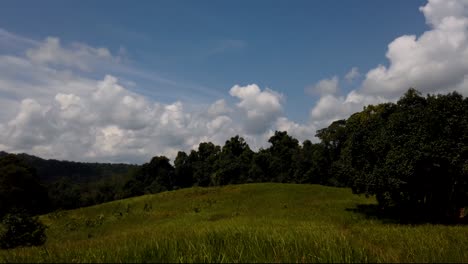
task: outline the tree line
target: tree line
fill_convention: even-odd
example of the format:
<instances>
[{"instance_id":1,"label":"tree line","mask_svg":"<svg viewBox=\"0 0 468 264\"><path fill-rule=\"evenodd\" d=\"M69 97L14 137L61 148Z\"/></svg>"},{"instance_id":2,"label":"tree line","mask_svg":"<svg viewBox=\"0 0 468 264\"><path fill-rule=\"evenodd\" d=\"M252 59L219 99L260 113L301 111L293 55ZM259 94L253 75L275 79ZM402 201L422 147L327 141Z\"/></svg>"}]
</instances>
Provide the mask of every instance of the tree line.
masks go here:
<instances>
[{"instance_id":1,"label":"tree line","mask_svg":"<svg viewBox=\"0 0 468 264\"><path fill-rule=\"evenodd\" d=\"M243 138L238 136L230 138L222 147L209 142L200 143L197 150L193 150L188 153L180 151L174 161L174 167L165 156L156 156L150 162L143 165L139 170L122 188L125 197L195 186L215 186L259 182L303 183L318 184L342 187L350 187L354 193L375 196L382 210L395 210L403 217L423 217L436 221L452 218L465 217L464 208L468 203L468 99L456 92L445 94L422 96L416 89L410 89L395 103L386 103L365 106L362 112L355 113L346 119L335 121L326 128L318 130L316 134L320 141L316 143L306 140L300 144L298 140L283 131L276 131L269 141L270 147L253 152Z\"/></svg>"},{"instance_id":2,"label":"tree line","mask_svg":"<svg viewBox=\"0 0 468 264\"><path fill-rule=\"evenodd\" d=\"M267 182L318 184L351 188L355 194L375 195L382 210L398 210L402 215L412 212L437 218L451 217L462 213L468 201L468 99L457 93L423 96L416 90L410 89L395 103L386 103L368 106L346 119L335 121L327 127L317 131L318 142L314 143L307 139L302 143L284 131L277 131L269 139L269 147L253 151L242 137L235 136L226 141L222 147L210 142L203 142L195 149L188 152L179 151L173 163L165 156L155 156L149 162L139 166L122 167L113 174L94 180L80 182L69 177L61 177L51 182L44 183L37 179L36 170L19 157L8 155L0 159L0 214L14 207L25 207L24 203L29 203L29 208L34 208L34 213L85 206L135 196L197 186L218 186L232 184ZM11 185L19 193L11 193L3 190L12 190Z\"/></svg>"}]
</instances>

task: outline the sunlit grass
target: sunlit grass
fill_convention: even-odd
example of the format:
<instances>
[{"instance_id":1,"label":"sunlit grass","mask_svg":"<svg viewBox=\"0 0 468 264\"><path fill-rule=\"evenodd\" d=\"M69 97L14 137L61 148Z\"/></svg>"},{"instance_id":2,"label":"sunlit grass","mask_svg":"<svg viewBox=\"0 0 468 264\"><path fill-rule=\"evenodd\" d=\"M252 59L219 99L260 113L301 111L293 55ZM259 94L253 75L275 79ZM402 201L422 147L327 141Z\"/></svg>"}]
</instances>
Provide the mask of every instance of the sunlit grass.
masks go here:
<instances>
[{"instance_id":1,"label":"sunlit grass","mask_svg":"<svg viewBox=\"0 0 468 264\"><path fill-rule=\"evenodd\" d=\"M41 220L49 226L47 243L42 247L22 248L0 252L0 261L5 262L447 262L468 262L468 228L463 226L423 225L413 226L383 223L377 219L371 219L347 209L355 208L357 204L373 204L375 200L353 195L350 190L313 185L273 184L249 184L210 188L194 188L138 197L70 211L65 211L42 216Z\"/></svg>"}]
</instances>

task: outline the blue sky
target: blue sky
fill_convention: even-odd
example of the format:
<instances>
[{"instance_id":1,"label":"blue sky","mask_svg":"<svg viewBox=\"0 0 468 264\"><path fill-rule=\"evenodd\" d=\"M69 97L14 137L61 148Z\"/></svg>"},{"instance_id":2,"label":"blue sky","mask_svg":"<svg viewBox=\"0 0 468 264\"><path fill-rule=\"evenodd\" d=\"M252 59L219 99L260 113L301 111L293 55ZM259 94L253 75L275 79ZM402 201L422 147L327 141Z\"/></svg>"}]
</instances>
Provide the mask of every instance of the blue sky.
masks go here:
<instances>
[{"instance_id":1,"label":"blue sky","mask_svg":"<svg viewBox=\"0 0 468 264\"><path fill-rule=\"evenodd\" d=\"M163 154L173 158L178 150L189 151L205 140L220 144L238 133L255 149L267 146L267 140L275 130L285 130L300 140L310 139L316 142L315 132L335 120L345 118L367 105L396 100L411 86L425 93L442 93L456 91L468 96L468 0L350 0L280 1L276 0L234 1L44 1L3 0L0 9L0 103L4 109L0 114L0 150L31 153L50 158L114 162L145 162L155 155Z\"/></svg>"},{"instance_id":2,"label":"blue sky","mask_svg":"<svg viewBox=\"0 0 468 264\"><path fill-rule=\"evenodd\" d=\"M224 95L235 84L245 85L255 83L262 87L268 87L284 94L287 98L285 109L291 119L302 122L308 119L308 110L316 98L304 95L304 88L333 75L344 76L353 66L364 72L380 64L386 64L385 52L388 44L396 37L406 34L419 34L427 29L423 15L418 9L425 1L411 0L377 1L373 0L345 1L340 0L314 1L140 1L136 3L127 1L2 1L0 12L0 26L11 32L39 40L49 36L59 37L63 43L78 41L94 46L106 47L114 54L124 47L129 60L137 67L165 78L192 85L220 91ZM142 89L150 90L155 89L154 80L132 77L133 81ZM171 89L157 93L166 101L177 99L177 95L172 96ZM342 87L344 93L354 85ZM206 100L217 99L202 97Z\"/></svg>"}]
</instances>

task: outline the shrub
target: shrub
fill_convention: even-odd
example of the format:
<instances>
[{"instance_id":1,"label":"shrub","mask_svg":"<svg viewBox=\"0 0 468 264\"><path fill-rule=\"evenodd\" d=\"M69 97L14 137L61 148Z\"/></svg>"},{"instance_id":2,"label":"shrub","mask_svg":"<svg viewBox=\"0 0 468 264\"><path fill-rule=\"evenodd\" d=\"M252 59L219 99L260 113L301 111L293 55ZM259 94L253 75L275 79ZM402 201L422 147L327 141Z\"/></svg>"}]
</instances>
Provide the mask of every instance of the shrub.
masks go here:
<instances>
[{"instance_id":1,"label":"shrub","mask_svg":"<svg viewBox=\"0 0 468 264\"><path fill-rule=\"evenodd\" d=\"M30 216L26 214L22 213L16 214L7 214L2 220L0 226L0 248L5 249L9 249L18 247L23 246L36 246L43 245L46 240L46 233L45 235L46 226L39 221L37 217Z\"/></svg>"}]
</instances>

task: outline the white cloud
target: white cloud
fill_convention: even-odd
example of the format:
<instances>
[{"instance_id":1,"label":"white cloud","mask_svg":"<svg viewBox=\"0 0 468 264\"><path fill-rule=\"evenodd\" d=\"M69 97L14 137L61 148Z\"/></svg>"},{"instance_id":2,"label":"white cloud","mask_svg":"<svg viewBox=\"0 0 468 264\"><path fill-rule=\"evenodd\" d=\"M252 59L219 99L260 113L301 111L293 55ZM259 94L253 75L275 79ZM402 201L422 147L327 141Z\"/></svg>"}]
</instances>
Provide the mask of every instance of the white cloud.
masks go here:
<instances>
[{"instance_id":1,"label":"white cloud","mask_svg":"<svg viewBox=\"0 0 468 264\"><path fill-rule=\"evenodd\" d=\"M224 114L230 113L233 111L227 105L226 101L223 99L219 99L221 100L218 100L209 107L207 113L212 116L216 116Z\"/></svg>"},{"instance_id":2,"label":"white cloud","mask_svg":"<svg viewBox=\"0 0 468 264\"><path fill-rule=\"evenodd\" d=\"M34 147L33 146L42 144L51 140L55 135L53 127L46 114L48 109L32 99L26 99L21 101L19 113L17 115L14 119L9 121L6 125L2 126L2 133L4 142L1 142L5 145L15 145L22 149Z\"/></svg>"},{"instance_id":3,"label":"white cloud","mask_svg":"<svg viewBox=\"0 0 468 264\"><path fill-rule=\"evenodd\" d=\"M7 151L26 152L52 158L63 158L76 160L99 161L143 162L148 160L152 156L161 154L173 157L177 150L187 150L194 144L198 144L201 137L205 136L209 139L215 139L218 145L235 131L231 129L232 122L229 116L221 115L217 116L213 119L204 109L198 112L192 112L185 110L182 103L163 104L156 102L152 102L143 97L129 91L118 83L118 79L108 75L103 80L97 81L85 90L92 90L87 96L80 96L81 91L74 91L78 94L68 93L58 93L43 105L32 99L25 99L21 102L19 110L13 118L0 126L0 132L3 136L0 140L0 144L7 146Z\"/></svg>"},{"instance_id":4,"label":"white cloud","mask_svg":"<svg viewBox=\"0 0 468 264\"><path fill-rule=\"evenodd\" d=\"M262 90L255 84L242 87L237 85L230 89L230 95L239 101L235 106L230 106L223 98L208 105L186 104L180 101L164 103L131 91L138 85L128 80L122 80L113 74L103 74L97 79L87 76L85 71L92 71L94 75L100 75L95 66L106 65L105 69L111 69L115 67L127 67L105 48L96 48L83 44L62 45L59 39L50 37L42 41L34 41L0 30L0 42L15 43L20 42L24 45L22 54L0 54L0 102L9 109L1 112L0 119L0 145L3 150L14 152L25 152L48 158L65 159L83 161L124 162L145 162L155 155L165 155L173 159L179 150L187 151L198 146L201 141L210 141L216 144L223 144L230 137L237 134L244 136L253 149L267 145L267 140L273 129L289 127L299 133L304 134L299 125L291 122L284 118L278 121L283 109L281 94L267 88ZM139 71L135 71L137 76L142 77ZM133 73L131 67L125 72ZM166 83L172 87L175 83Z\"/></svg>"},{"instance_id":5,"label":"white cloud","mask_svg":"<svg viewBox=\"0 0 468 264\"><path fill-rule=\"evenodd\" d=\"M350 91L346 96L339 96L324 94L312 109L310 115L313 122L322 122L325 126L334 120L347 117L354 112L362 110L362 106L388 101L396 101L410 87L416 88L423 93L442 93L456 91L468 96L468 0L429 0L427 4L419 9L424 13L427 23L431 28L418 37L414 35L406 35L398 37L389 44L386 56L390 62L388 66L380 65L368 71L359 89ZM353 68L344 78L354 76Z\"/></svg>"},{"instance_id":6,"label":"white cloud","mask_svg":"<svg viewBox=\"0 0 468 264\"><path fill-rule=\"evenodd\" d=\"M338 97L332 95L328 95L321 97L315 106L310 113L312 120L316 122L321 123L326 126L335 120L347 118L351 114L355 112L362 111L364 106L371 104L376 104L381 103L388 100L382 97L362 94L356 91L352 91L345 97L342 96Z\"/></svg>"},{"instance_id":7,"label":"white cloud","mask_svg":"<svg viewBox=\"0 0 468 264\"><path fill-rule=\"evenodd\" d=\"M1 28L0 29L0 51L5 50L7 50L13 53L16 52L24 52L24 49L27 47L39 45L39 42L23 37L13 34Z\"/></svg>"},{"instance_id":8,"label":"white cloud","mask_svg":"<svg viewBox=\"0 0 468 264\"><path fill-rule=\"evenodd\" d=\"M282 131L288 131L288 134L294 137L300 141L301 142L302 142L307 139L317 141L317 138L315 138L315 135L317 128L316 124L311 123L307 124L299 124L290 120L285 117L281 117L276 121L275 126L275 130Z\"/></svg>"},{"instance_id":9,"label":"white cloud","mask_svg":"<svg viewBox=\"0 0 468 264\"><path fill-rule=\"evenodd\" d=\"M310 94L312 94L316 93L322 95L334 94L338 91L339 85L339 80L337 76L333 76L333 77L329 79L325 79L321 80L314 85L310 87L306 88L306 92Z\"/></svg>"},{"instance_id":10,"label":"white cloud","mask_svg":"<svg viewBox=\"0 0 468 264\"><path fill-rule=\"evenodd\" d=\"M281 104L282 95L268 88L262 91L260 89L256 84L250 84L252 85L242 86L236 85L230 89L230 95L238 98L241 101L236 105L245 112L244 127L247 134L260 134L266 131L279 116L282 112L283 108Z\"/></svg>"},{"instance_id":11,"label":"white cloud","mask_svg":"<svg viewBox=\"0 0 468 264\"><path fill-rule=\"evenodd\" d=\"M232 122L231 118L227 116L218 116L207 124L207 128L211 131L218 131L227 126Z\"/></svg>"},{"instance_id":12,"label":"white cloud","mask_svg":"<svg viewBox=\"0 0 468 264\"><path fill-rule=\"evenodd\" d=\"M420 7L420 11L424 13L427 23L433 27L437 27L442 24L443 20L449 17L461 18L465 18L468 14L468 8L467 10L468 0L430 0L429 3L422 7Z\"/></svg>"},{"instance_id":13,"label":"white cloud","mask_svg":"<svg viewBox=\"0 0 468 264\"><path fill-rule=\"evenodd\" d=\"M254 149L266 144L264 136L274 125L282 110L281 95L269 89L262 90L255 84L244 87L234 86L231 90L231 95L239 100L237 107L230 107L223 98L209 105L198 105L191 107L179 101L168 103L158 102L131 91L116 76L108 74L97 80L83 75L81 70L90 68L101 59L109 63L109 59L106 52L99 55L97 49L81 45L63 48L58 40L49 38L42 43L38 43L35 48L29 48L25 55L0 55L0 99L3 105L9 108L0 115L0 145L3 150L14 152L25 152L49 158L89 161L120 162L145 162L155 155L165 155L173 159L179 150L187 151L198 146L201 141L211 141L216 144L223 144L228 138L237 134L245 135ZM96 58L90 59L91 53Z\"/></svg>"},{"instance_id":14,"label":"white cloud","mask_svg":"<svg viewBox=\"0 0 468 264\"><path fill-rule=\"evenodd\" d=\"M425 93L431 93L458 90L466 95L468 91L465 81L468 74L468 17L468 1L432 0L420 9L425 16L428 23L432 28L418 37L414 35L407 35L397 38L388 45L387 57L390 63L388 67L381 65L368 72L362 86L362 92L392 97L401 95L408 87L413 87Z\"/></svg>"},{"instance_id":15,"label":"white cloud","mask_svg":"<svg viewBox=\"0 0 468 264\"><path fill-rule=\"evenodd\" d=\"M345 76L345 80L349 82L352 82L353 81L360 76L359 69L357 67L353 67Z\"/></svg>"},{"instance_id":16,"label":"white cloud","mask_svg":"<svg viewBox=\"0 0 468 264\"><path fill-rule=\"evenodd\" d=\"M121 47L113 54L109 49L102 47L93 47L86 44L77 42L71 43L62 43L57 37L47 37L43 42L17 35L0 28L0 81L5 83L11 79L16 85L20 79L24 82L19 89L10 88L16 95L22 91L37 93L41 92L54 94L56 83L49 83L53 80L70 78L86 80L88 76L92 74L93 78L107 74L117 76L126 87L145 95L167 102L180 99L193 100L213 100L226 95L215 89L194 84L190 82L166 78L156 71L143 69L136 67L136 62L131 60L131 54ZM137 85L131 86L132 81L138 81ZM10 82L2 87L11 87ZM64 92L63 88L59 88L58 92ZM43 76L48 75L48 79ZM13 63L15 67L11 67Z\"/></svg>"},{"instance_id":17,"label":"white cloud","mask_svg":"<svg viewBox=\"0 0 468 264\"><path fill-rule=\"evenodd\" d=\"M95 81L93 80L76 75L69 71L52 68L45 65L37 65L27 58L23 57L6 55L0 55L0 94L3 98L18 101L27 98L33 98L39 102L44 104L44 100L48 100L53 97L58 93L74 93L77 91L84 94L88 94Z\"/></svg>"}]
</instances>

